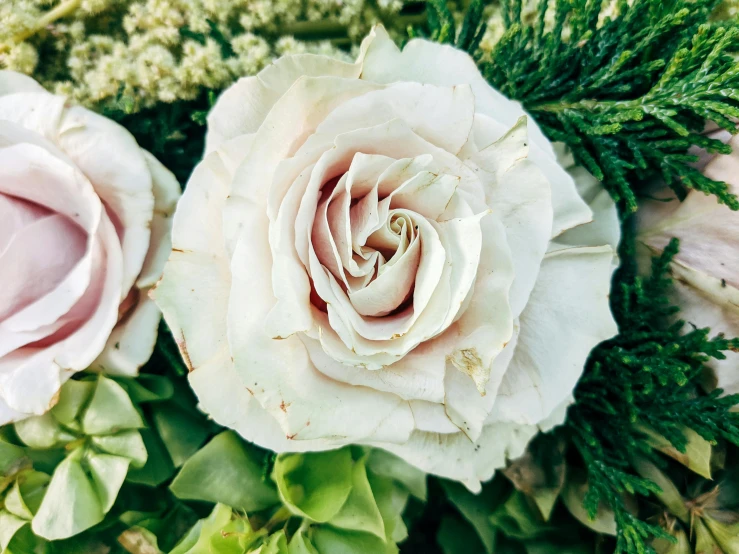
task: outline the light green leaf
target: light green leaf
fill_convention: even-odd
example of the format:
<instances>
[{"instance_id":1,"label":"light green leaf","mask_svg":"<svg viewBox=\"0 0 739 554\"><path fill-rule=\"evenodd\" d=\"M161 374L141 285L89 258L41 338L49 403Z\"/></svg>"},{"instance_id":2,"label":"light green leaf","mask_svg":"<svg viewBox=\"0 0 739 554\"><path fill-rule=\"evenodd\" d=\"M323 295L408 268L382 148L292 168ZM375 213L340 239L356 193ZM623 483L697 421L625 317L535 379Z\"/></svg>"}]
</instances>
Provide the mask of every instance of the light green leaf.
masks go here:
<instances>
[{"instance_id":1,"label":"light green leaf","mask_svg":"<svg viewBox=\"0 0 739 554\"><path fill-rule=\"evenodd\" d=\"M373 534L339 529L326 525L316 527L313 531L312 541L320 554L395 554L398 550L394 543L387 544Z\"/></svg>"},{"instance_id":2,"label":"light green leaf","mask_svg":"<svg viewBox=\"0 0 739 554\"><path fill-rule=\"evenodd\" d=\"M23 468L29 466L30 462L23 448L0 439L0 472L5 476L11 475Z\"/></svg>"},{"instance_id":3,"label":"light green leaf","mask_svg":"<svg viewBox=\"0 0 739 554\"><path fill-rule=\"evenodd\" d=\"M51 414L48 412L41 416L35 416L19 421L14 424L15 430L18 436L23 443L35 449L48 449L62 445L75 439L76 437L65 431Z\"/></svg>"},{"instance_id":4,"label":"light green leaf","mask_svg":"<svg viewBox=\"0 0 739 554\"><path fill-rule=\"evenodd\" d=\"M288 546L288 554L319 554L308 537L307 538L302 527L293 536Z\"/></svg>"},{"instance_id":5,"label":"light green leaf","mask_svg":"<svg viewBox=\"0 0 739 554\"><path fill-rule=\"evenodd\" d=\"M601 503L595 518L591 520L583 504L584 498L588 488L587 483L571 479L569 475L561 496L563 502L571 514L582 523L591 529L599 533L615 536L617 531L614 512Z\"/></svg>"},{"instance_id":6,"label":"light green leaf","mask_svg":"<svg viewBox=\"0 0 739 554\"><path fill-rule=\"evenodd\" d=\"M12 539L21 528L29 522L25 519L21 518L5 510L0 510L0 552L4 552L10 543Z\"/></svg>"},{"instance_id":7,"label":"light green leaf","mask_svg":"<svg viewBox=\"0 0 739 554\"><path fill-rule=\"evenodd\" d=\"M355 462L352 471L352 486L350 494L338 513L329 520L330 525L344 529L365 531L376 535L384 541L386 538L383 520L367 476L365 463L363 459Z\"/></svg>"},{"instance_id":8,"label":"light green leaf","mask_svg":"<svg viewBox=\"0 0 739 554\"><path fill-rule=\"evenodd\" d=\"M86 459L86 465L91 477L103 513L107 513L113 505L127 473L130 461L129 459L117 456L105 454L98 454L89 452Z\"/></svg>"},{"instance_id":9,"label":"light green leaf","mask_svg":"<svg viewBox=\"0 0 739 554\"><path fill-rule=\"evenodd\" d=\"M732 523L725 523L711 517L706 517L703 521L713 536L716 542L725 554L739 554L739 521L734 520Z\"/></svg>"},{"instance_id":10,"label":"light green leaf","mask_svg":"<svg viewBox=\"0 0 739 554\"><path fill-rule=\"evenodd\" d=\"M217 533L213 534L210 541L210 548L209 552L220 554L243 554L248 546L255 540L256 536L247 518L243 517L237 517L233 519Z\"/></svg>"},{"instance_id":11,"label":"light green leaf","mask_svg":"<svg viewBox=\"0 0 739 554\"><path fill-rule=\"evenodd\" d=\"M50 479L49 475L41 472L33 471L27 471L20 474L13 486L6 496L4 501L5 507L8 511L17 516L26 520L30 521L38 509L46 492Z\"/></svg>"},{"instance_id":12,"label":"light green leaf","mask_svg":"<svg viewBox=\"0 0 739 554\"><path fill-rule=\"evenodd\" d=\"M209 427L206 420L196 411L188 411L169 402L167 405L159 406L153 409L153 421L157 431L165 446L175 466L180 467L196 452L209 436Z\"/></svg>"},{"instance_id":13,"label":"light green leaf","mask_svg":"<svg viewBox=\"0 0 739 554\"><path fill-rule=\"evenodd\" d=\"M180 499L199 500L223 504L252 513L276 504L279 500L274 488L262 479L262 456L256 448L243 441L233 431L225 431L215 437L185 463L170 486L171 491Z\"/></svg>"},{"instance_id":14,"label":"light green leaf","mask_svg":"<svg viewBox=\"0 0 739 554\"><path fill-rule=\"evenodd\" d=\"M51 413L57 421L64 425L74 427L79 416L82 410L91 397L95 387L95 382L88 380L83 381L73 380L69 380L62 386L58 403L52 408Z\"/></svg>"},{"instance_id":15,"label":"light green leaf","mask_svg":"<svg viewBox=\"0 0 739 554\"><path fill-rule=\"evenodd\" d=\"M50 484L38 511L32 521L32 527L35 534L48 540L54 540L68 538L102 521L104 515L100 501L93 486L81 464L82 454L82 449L78 449L61 462L54 472Z\"/></svg>"},{"instance_id":16,"label":"light green leaf","mask_svg":"<svg viewBox=\"0 0 739 554\"><path fill-rule=\"evenodd\" d=\"M284 531L280 530L279 532L272 534L259 551L260 554L288 554L288 547L286 537Z\"/></svg>"},{"instance_id":17,"label":"light green leaf","mask_svg":"<svg viewBox=\"0 0 739 554\"><path fill-rule=\"evenodd\" d=\"M414 496L420 500L426 501L427 497L427 474L396 456L384 450L374 448L370 453L367 463L367 467L370 472L383 476L391 478L399 482Z\"/></svg>"},{"instance_id":18,"label":"light green leaf","mask_svg":"<svg viewBox=\"0 0 739 554\"><path fill-rule=\"evenodd\" d=\"M655 494L669 511L684 522L688 523L690 519L690 512L682 496L673 482L654 464L643 458L636 458L632 460L632 464L639 475L652 481L660 487L661 492Z\"/></svg>"},{"instance_id":19,"label":"light green leaf","mask_svg":"<svg viewBox=\"0 0 739 554\"><path fill-rule=\"evenodd\" d=\"M699 475L707 479L712 479L711 472L711 459L712 447L710 443L691 429L683 427L681 430L687 440L686 450L684 453L677 450L668 440L652 430L640 425L639 430L646 434L648 438L646 442L661 452L677 461Z\"/></svg>"},{"instance_id":20,"label":"light green leaf","mask_svg":"<svg viewBox=\"0 0 739 554\"><path fill-rule=\"evenodd\" d=\"M693 554L693 550L686 532L681 529L670 530L670 534L675 538L677 542L672 542L666 539L658 539L653 542L652 546L657 554Z\"/></svg>"},{"instance_id":21,"label":"light green leaf","mask_svg":"<svg viewBox=\"0 0 739 554\"><path fill-rule=\"evenodd\" d=\"M163 444L157 434L146 428L140 430L139 433L143 441L147 455L147 459L145 465L141 468L132 467L129 471L127 478L128 481L154 487L159 485L171 478L175 471L175 469Z\"/></svg>"},{"instance_id":22,"label":"light green leaf","mask_svg":"<svg viewBox=\"0 0 739 554\"><path fill-rule=\"evenodd\" d=\"M107 453L126 458L130 460L132 466L141 468L145 465L148 456L147 451L142 438L140 432L135 430L128 430L112 435L105 435L92 437L91 442L96 446Z\"/></svg>"},{"instance_id":23,"label":"light green leaf","mask_svg":"<svg viewBox=\"0 0 739 554\"><path fill-rule=\"evenodd\" d=\"M372 491L384 523L385 533L387 540L398 543L406 539L408 532L402 517L404 511L411 493L406 488L390 478L368 473L368 477Z\"/></svg>"},{"instance_id":24,"label":"light green leaf","mask_svg":"<svg viewBox=\"0 0 739 554\"><path fill-rule=\"evenodd\" d=\"M139 413L134 406L125 390L113 380L100 376L98 380L91 400L82 419L82 428L87 435L99 435L112 434L121 430L132 429L138 429L144 427L144 423Z\"/></svg>"},{"instance_id":25,"label":"light green leaf","mask_svg":"<svg viewBox=\"0 0 739 554\"><path fill-rule=\"evenodd\" d=\"M247 521L243 520L239 527L231 527L233 513L231 508L222 504L216 504L209 516L198 521L169 554L231 554L235 552L239 554L245 551L247 544L251 542L252 532ZM221 531L228 530L226 537Z\"/></svg>"},{"instance_id":26,"label":"light green leaf","mask_svg":"<svg viewBox=\"0 0 739 554\"><path fill-rule=\"evenodd\" d=\"M326 522L337 514L348 498L352 488L352 457L349 447L338 450L305 454L282 454L278 456L274 466L273 475L282 499L293 512L317 522Z\"/></svg>"}]
</instances>

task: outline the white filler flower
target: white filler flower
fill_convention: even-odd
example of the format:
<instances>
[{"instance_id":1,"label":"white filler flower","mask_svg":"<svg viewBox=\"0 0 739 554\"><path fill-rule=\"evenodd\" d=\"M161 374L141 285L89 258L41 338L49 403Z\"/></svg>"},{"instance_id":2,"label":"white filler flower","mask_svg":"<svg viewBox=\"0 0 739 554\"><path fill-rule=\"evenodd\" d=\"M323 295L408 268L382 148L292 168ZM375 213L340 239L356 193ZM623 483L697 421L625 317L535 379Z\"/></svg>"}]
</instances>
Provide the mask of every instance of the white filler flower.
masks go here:
<instances>
[{"instance_id":1,"label":"white filler flower","mask_svg":"<svg viewBox=\"0 0 739 554\"><path fill-rule=\"evenodd\" d=\"M174 176L149 154L140 149L132 136L121 126L86 109L67 105L65 98L48 93L34 79L4 70L0 74L0 425L46 411L57 402L59 386L73 374L92 366L113 373L133 375L148 360L154 348L160 313L146 293L158 280L171 247L169 238L171 217L180 191Z\"/></svg>"},{"instance_id":2,"label":"white filler flower","mask_svg":"<svg viewBox=\"0 0 739 554\"><path fill-rule=\"evenodd\" d=\"M414 39L401 52L380 26L365 40L355 65L308 54L284 57L255 76L242 79L223 94L210 114L206 157L195 170L175 215L172 254L155 295L191 372L190 381L205 411L257 444L281 452L331 449L351 442L379 446L432 473L459 480L474 490L510 457L519 455L540 426L560 423L590 349L617 332L607 301L615 251L603 236L618 237L615 207L597 192L602 229L587 231L594 214L557 161L552 146L519 106L488 86L467 54L447 46Z\"/></svg>"}]
</instances>

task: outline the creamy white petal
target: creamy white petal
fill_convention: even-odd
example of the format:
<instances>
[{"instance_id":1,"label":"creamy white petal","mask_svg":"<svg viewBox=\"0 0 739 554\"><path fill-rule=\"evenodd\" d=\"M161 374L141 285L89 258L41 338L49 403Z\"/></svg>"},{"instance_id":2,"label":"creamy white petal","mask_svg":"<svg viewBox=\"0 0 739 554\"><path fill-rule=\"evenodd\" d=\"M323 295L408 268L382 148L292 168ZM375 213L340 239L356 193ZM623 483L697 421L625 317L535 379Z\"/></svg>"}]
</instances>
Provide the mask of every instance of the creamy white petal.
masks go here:
<instances>
[{"instance_id":1,"label":"creamy white petal","mask_svg":"<svg viewBox=\"0 0 739 554\"><path fill-rule=\"evenodd\" d=\"M500 386L490 420L535 425L550 415L554 410L572 391L583 370L586 359L593 347L616 334L617 330L608 302L614 253L610 246L571 248L550 253L544 259L538 279L529 301L520 318L520 330L514 355Z\"/></svg>"},{"instance_id":2,"label":"creamy white petal","mask_svg":"<svg viewBox=\"0 0 739 554\"><path fill-rule=\"evenodd\" d=\"M424 40L415 39L408 42L401 52L382 26L375 26L370 35L372 39L367 48L361 78L380 83L392 83L400 81L409 81L442 86L469 85L474 93L476 112L490 116L510 127L525 113L519 102L508 99L489 85L480 73L474 60L466 53L451 46ZM531 118L529 118L529 131L533 141L551 156L552 152L551 144Z\"/></svg>"},{"instance_id":3,"label":"creamy white petal","mask_svg":"<svg viewBox=\"0 0 739 554\"><path fill-rule=\"evenodd\" d=\"M327 438L343 439L347 442L370 440L403 442L413 429L413 419L408 404L397 396L337 382L318 372L311 362L304 345L296 335L277 341L265 333L263 320L275 302L269 275L252 269L270 261L271 255L267 237L258 233L269 225L262 206L252 204L244 215L244 225L231 264L233 279L228 312L228 337L237 370L248 387L253 383L255 396L264 409L277 419L289 440Z\"/></svg>"},{"instance_id":4,"label":"creamy white petal","mask_svg":"<svg viewBox=\"0 0 739 554\"><path fill-rule=\"evenodd\" d=\"M361 63L350 64L324 56L309 54L282 57L268 66L255 76L241 78L233 85L224 91L208 114L208 129L206 137L206 153L211 152L225 142L245 134L251 134L256 132L277 100L301 77L335 76L349 79L358 77L361 71Z\"/></svg>"}]
</instances>

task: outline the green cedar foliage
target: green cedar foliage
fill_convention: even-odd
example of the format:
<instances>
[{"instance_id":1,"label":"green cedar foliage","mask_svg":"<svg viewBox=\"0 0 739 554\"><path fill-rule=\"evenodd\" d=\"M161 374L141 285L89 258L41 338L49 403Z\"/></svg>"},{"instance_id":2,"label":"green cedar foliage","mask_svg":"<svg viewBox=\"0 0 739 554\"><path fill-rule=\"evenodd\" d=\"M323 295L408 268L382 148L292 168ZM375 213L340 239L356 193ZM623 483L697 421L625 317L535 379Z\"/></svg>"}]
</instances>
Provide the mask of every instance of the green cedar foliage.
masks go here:
<instances>
[{"instance_id":1,"label":"green cedar foliage","mask_svg":"<svg viewBox=\"0 0 739 554\"><path fill-rule=\"evenodd\" d=\"M718 153L730 153L729 147L699 134L707 119L734 133L733 118L739 117L739 66L732 55L739 44L739 29L735 23L709 24L709 16L720 0L613 0L557 0L552 4L547 0L538 0L538 13L532 24L522 21L523 0L505 0L502 8L506 32L488 56L476 50L483 31L481 27L482 0L474 0L455 39L454 20L443 0L431 0L429 23L431 36L441 42L450 42L476 56L483 74L493 87L523 104L551 139L568 143L578 161L603 182L624 212L635 212L640 185L661 178L681 196L690 187L713 195L733 209L739 209L739 199L728 191L726 183L710 180L689 164L697 159L687 151L693 145ZM605 6L615 7L616 16L604 18L601 13Z\"/></svg>"},{"instance_id":2,"label":"green cedar foliage","mask_svg":"<svg viewBox=\"0 0 739 554\"><path fill-rule=\"evenodd\" d=\"M593 518L602 502L614 511L618 528L617 552L637 553L652 552L649 539L667 535L658 525L642 521L626 508L624 497L627 493L645 496L662 491L654 482L636 475L632 463L635 456L655 457L652 444L636 424L648 426L667 439L679 452L685 452L687 443L683 429L690 429L714 445L723 440L739 445L739 413L729 411L739 402L739 395L722 396L720 389L704 395L699 384L706 369L705 364L710 358L723 359L726 350L739 348L739 339L729 340L722 336L709 337L709 329L686 328L683 321L668 323L679 310L667 300L670 286L669 263L677 252L678 244L675 238L661 256L653 261L652 274L649 278L638 276L635 265L632 221L626 220L620 253L622 264L615 277L612 291L611 306L619 327L619 335L595 348L575 393L576 402L568 414L567 426L572 442L581 456L588 474L589 489L583 501L588 512Z\"/></svg>"}]
</instances>

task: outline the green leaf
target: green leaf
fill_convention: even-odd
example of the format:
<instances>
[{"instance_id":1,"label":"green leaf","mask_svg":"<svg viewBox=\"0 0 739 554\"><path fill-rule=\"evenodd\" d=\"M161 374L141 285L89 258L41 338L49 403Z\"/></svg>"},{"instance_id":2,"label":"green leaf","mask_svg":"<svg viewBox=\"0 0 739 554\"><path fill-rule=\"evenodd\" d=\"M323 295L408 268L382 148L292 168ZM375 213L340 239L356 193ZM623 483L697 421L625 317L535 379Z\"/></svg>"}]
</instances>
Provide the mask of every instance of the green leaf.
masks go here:
<instances>
[{"instance_id":1,"label":"green leaf","mask_svg":"<svg viewBox=\"0 0 739 554\"><path fill-rule=\"evenodd\" d=\"M0 472L5 476L12 475L30 463L23 448L0 439Z\"/></svg>"},{"instance_id":2,"label":"green leaf","mask_svg":"<svg viewBox=\"0 0 739 554\"><path fill-rule=\"evenodd\" d=\"M288 547L286 537L284 531L280 530L280 531L271 535L264 545L259 550L259 554L288 554Z\"/></svg>"},{"instance_id":3,"label":"green leaf","mask_svg":"<svg viewBox=\"0 0 739 554\"><path fill-rule=\"evenodd\" d=\"M303 529L301 527L293 536L288 546L288 554L319 554L308 537L305 534Z\"/></svg>"},{"instance_id":4,"label":"green leaf","mask_svg":"<svg viewBox=\"0 0 739 554\"><path fill-rule=\"evenodd\" d=\"M644 432L648 437L647 443L666 455L674 459L699 475L707 479L712 479L711 472L711 455L712 449L711 444L697 433L691 429L682 427L680 430L684 435L687 441L685 452L681 452L668 440L652 430L645 427L640 427L640 431Z\"/></svg>"},{"instance_id":5,"label":"green leaf","mask_svg":"<svg viewBox=\"0 0 739 554\"><path fill-rule=\"evenodd\" d=\"M482 544L479 536L466 520L454 514L445 514L442 519L437 535L437 542L441 548L443 554L483 554L492 552ZM495 543L493 533L493 548Z\"/></svg>"},{"instance_id":6,"label":"green leaf","mask_svg":"<svg viewBox=\"0 0 739 554\"><path fill-rule=\"evenodd\" d=\"M494 481L484 487L482 492L478 495L473 494L459 483L447 481L441 481L443 488L451 502L475 529L482 542L487 554L492 554L495 544L496 531L490 518L500 503L505 497L501 488L500 481Z\"/></svg>"},{"instance_id":7,"label":"green leaf","mask_svg":"<svg viewBox=\"0 0 739 554\"><path fill-rule=\"evenodd\" d=\"M427 475L421 470L409 464L397 456L386 451L375 448L370 452L367 467L372 473L391 478L399 482L414 496L420 500L426 501L427 495Z\"/></svg>"},{"instance_id":8,"label":"green leaf","mask_svg":"<svg viewBox=\"0 0 739 554\"><path fill-rule=\"evenodd\" d=\"M95 387L95 382L88 380L81 381L77 380L69 380L61 387L59 400L55 406L51 409L51 413L57 421L66 426L74 426L79 415L91 397Z\"/></svg>"},{"instance_id":9,"label":"green leaf","mask_svg":"<svg viewBox=\"0 0 739 554\"><path fill-rule=\"evenodd\" d=\"M55 470L45 496L32 522L32 527L35 534L49 540L64 539L77 534L102 521L104 515L101 504L94 486L81 464L83 454L82 449L78 449L68 456Z\"/></svg>"},{"instance_id":10,"label":"green leaf","mask_svg":"<svg viewBox=\"0 0 739 554\"><path fill-rule=\"evenodd\" d=\"M171 478L175 470L168 453L165 448L158 435L148 428L139 430L141 436L147 453L147 457L145 465L140 468L133 467L129 470L127 481L155 487L163 483Z\"/></svg>"},{"instance_id":11,"label":"green leaf","mask_svg":"<svg viewBox=\"0 0 739 554\"><path fill-rule=\"evenodd\" d=\"M86 458L86 466L92 480L103 514L108 512L113 505L128 471L130 460L126 458L107 454L97 454L89 451Z\"/></svg>"},{"instance_id":12,"label":"green leaf","mask_svg":"<svg viewBox=\"0 0 739 554\"><path fill-rule=\"evenodd\" d=\"M25 471L19 475L11 490L7 494L4 501L6 510L20 518L30 521L38 510L50 481L49 475L36 471Z\"/></svg>"},{"instance_id":13,"label":"green leaf","mask_svg":"<svg viewBox=\"0 0 739 554\"><path fill-rule=\"evenodd\" d=\"M368 533L338 529L325 525L316 527L313 531L312 541L316 548L320 554L388 554L398 552L397 547L393 544L387 544L375 535Z\"/></svg>"},{"instance_id":14,"label":"green leaf","mask_svg":"<svg viewBox=\"0 0 739 554\"><path fill-rule=\"evenodd\" d=\"M132 401L137 404L167 400L171 399L174 394L174 387L172 382L169 378L159 375L141 373L136 379L122 379L118 380L119 384L124 388Z\"/></svg>"},{"instance_id":15,"label":"green leaf","mask_svg":"<svg viewBox=\"0 0 739 554\"><path fill-rule=\"evenodd\" d=\"M185 410L172 403L168 403L152 410L153 421L157 431L165 446L175 466L180 467L196 452L208 437L210 431L208 423L198 412Z\"/></svg>"},{"instance_id":16,"label":"green leaf","mask_svg":"<svg viewBox=\"0 0 739 554\"><path fill-rule=\"evenodd\" d=\"M347 500L352 489L352 457L349 447L338 450L305 454L282 454L277 457L273 471L273 476L283 501L295 513L317 522L326 522L336 515Z\"/></svg>"},{"instance_id":17,"label":"green leaf","mask_svg":"<svg viewBox=\"0 0 739 554\"><path fill-rule=\"evenodd\" d=\"M538 510L530 503L525 495L519 491L514 491L502 506L497 509L490 517L493 525L509 537L516 539L533 539L552 529L547 526Z\"/></svg>"},{"instance_id":18,"label":"green leaf","mask_svg":"<svg viewBox=\"0 0 739 554\"><path fill-rule=\"evenodd\" d=\"M103 435L116 433L121 430L132 429L138 429L144 427L144 423L139 413L134 406L125 390L113 380L100 376L97 381L96 387L89 405L82 419L82 428L87 435Z\"/></svg>"},{"instance_id":19,"label":"green leaf","mask_svg":"<svg viewBox=\"0 0 739 554\"><path fill-rule=\"evenodd\" d=\"M365 531L376 535L384 541L386 539L383 520L368 479L364 459L354 462L352 470L352 488L348 497L337 514L330 519L329 523L334 526L345 529Z\"/></svg>"},{"instance_id":20,"label":"green leaf","mask_svg":"<svg viewBox=\"0 0 739 554\"><path fill-rule=\"evenodd\" d=\"M25 525L29 522L25 519L17 516L5 510L0 510L0 552L4 552L17 532Z\"/></svg>"},{"instance_id":21,"label":"green leaf","mask_svg":"<svg viewBox=\"0 0 739 554\"><path fill-rule=\"evenodd\" d=\"M134 526L121 533L117 539L119 544L130 554L163 554L158 545L157 537L150 531L142 527Z\"/></svg>"},{"instance_id":22,"label":"green leaf","mask_svg":"<svg viewBox=\"0 0 739 554\"><path fill-rule=\"evenodd\" d=\"M256 448L243 441L233 431L225 431L215 437L185 463L170 486L170 490L179 498L184 499L221 503L250 513L262 510L277 503L279 499L273 487L262 479L262 455Z\"/></svg>"},{"instance_id":23,"label":"green leaf","mask_svg":"<svg viewBox=\"0 0 739 554\"><path fill-rule=\"evenodd\" d=\"M211 513L205 518L198 521L169 554L242 554L253 540L254 534L247 520L243 518L233 519L233 512L231 508L222 504L216 504Z\"/></svg>"},{"instance_id":24,"label":"green leaf","mask_svg":"<svg viewBox=\"0 0 739 554\"><path fill-rule=\"evenodd\" d=\"M615 516L614 511L604 504L600 504L595 518L590 518L588 513L584 506L584 499L588 489L587 483L579 482L568 477L567 481L561 496L563 502L571 514L583 524L598 533L615 536L617 532Z\"/></svg>"},{"instance_id":25,"label":"green leaf","mask_svg":"<svg viewBox=\"0 0 739 554\"><path fill-rule=\"evenodd\" d=\"M76 437L64 430L49 411L46 414L25 419L14 424L15 430L20 440L31 448L38 449L49 449L60 446L75 439Z\"/></svg>"},{"instance_id":26,"label":"green leaf","mask_svg":"<svg viewBox=\"0 0 739 554\"><path fill-rule=\"evenodd\" d=\"M114 435L94 436L90 442L100 449L109 454L129 459L131 462L132 466L141 468L145 465L148 456L146 447L139 431L133 430L119 432Z\"/></svg>"},{"instance_id":27,"label":"green leaf","mask_svg":"<svg viewBox=\"0 0 739 554\"><path fill-rule=\"evenodd\" d=\"M409 491L404 487L392 479L368 473L369 482L383 521L387 540L397 543L407 539L408 531L402 516L410 495Z\"/></svg>"}]
</instances>

